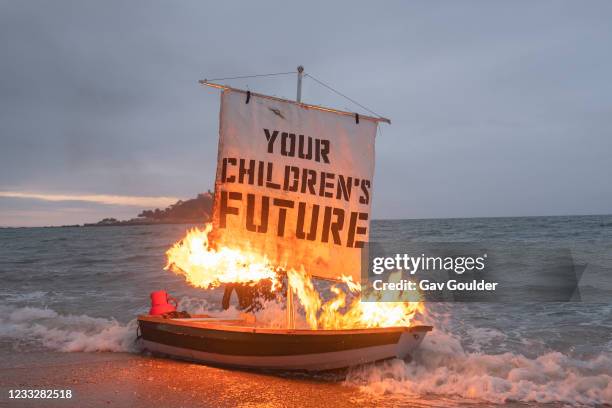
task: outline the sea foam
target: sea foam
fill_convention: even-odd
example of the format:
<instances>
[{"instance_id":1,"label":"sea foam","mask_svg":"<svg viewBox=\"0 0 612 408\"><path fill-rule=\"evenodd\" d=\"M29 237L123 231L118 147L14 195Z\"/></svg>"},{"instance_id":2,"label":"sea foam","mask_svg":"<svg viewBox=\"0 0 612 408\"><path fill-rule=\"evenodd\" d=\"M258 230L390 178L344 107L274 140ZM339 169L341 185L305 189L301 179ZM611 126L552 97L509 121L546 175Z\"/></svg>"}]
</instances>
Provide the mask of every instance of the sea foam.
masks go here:
<instances>
[{"instance_id":1,"label":"sea foam","mask_svg":"<svg viewBox=\"0 0 612 408\"><path fill-rule=\"evenodd\" d=\"M56 351L69 352L92 352L99 351L122 352L138 351L138 348L134 341L136 337L136 319L124 325L113 319L91 317L86 315L60 314L51 309L31 307L13 308L2 306L0 310L0 340L11 343L15 348L27 348L39 346Z\"/></svg>"},{"instance_id":2,"label":"sea foam","mask_svg":"<svg viewBox=\"0 0 612 408\"><path fill-rule=\"evenodd\" d=\"M413 361L409 363L399 360L390 361L350 370L345 384L358 386L362 391L377 396L394 394L413 399L435 396L457 398L465 402L482 401L493 403L504 403L512 401L547 403L561 403L573 406L590 406L612 402L612 353L604 353L587 360L573 358L559 352L549 352L531 359L518 353L489 354L465 351L458 338L441 330L433 330L425 339L421 346L415 353Z\"/></svg>"}]
</instances>

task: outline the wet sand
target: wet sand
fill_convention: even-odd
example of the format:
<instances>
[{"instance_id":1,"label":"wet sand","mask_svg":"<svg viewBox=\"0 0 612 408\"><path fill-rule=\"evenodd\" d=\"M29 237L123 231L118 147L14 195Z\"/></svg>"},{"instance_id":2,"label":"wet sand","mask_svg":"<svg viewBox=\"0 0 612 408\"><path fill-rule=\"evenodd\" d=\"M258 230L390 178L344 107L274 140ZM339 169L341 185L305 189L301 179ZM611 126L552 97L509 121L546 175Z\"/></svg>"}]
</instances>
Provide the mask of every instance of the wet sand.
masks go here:
<instances>
[{"instance_id":1,"label":"wet sand","mask_svg":"<svg viewBox=\"0 0 612 408\"><path fill-rule=\"evenodd\" d=\"M495 405L476 401L460 401L435 395L423 398L411 398L392 394L374 395L362 392L357 387L345 385L342 374L309 375L305 374L290 374L278 375L213 367L141 354L121 353L71 353L51 352L7 353L7 349L0 351L0 407L137 407L149 408L238 407L334 407L413 407L417 408L448 407L480 408ZM9 389L39 389L72 390L72 399L9 399ZM564 404L527 404L513 402L502 404L504 408L520 408L542 406L549 408L558 408Z\"/></svg>"},{"instance_id":2,"label":"wet sand","mask_svg":"<svg viewBox=\"0 0 612 408\"><path fill-rule=\"evenodd\" d=\"M268 407L327 406L338 407L368 405L370 398L356 389L329 378L323 379L294 375L288 377L212 367L186 362L126 353L71 353L38 352L3 355L0 365L0 406L14 407L127 407L253 407L264 406ZM70 400L44 400L8 399L8 389L71 389L73 396Z\"/></svg>"}]
</instances>

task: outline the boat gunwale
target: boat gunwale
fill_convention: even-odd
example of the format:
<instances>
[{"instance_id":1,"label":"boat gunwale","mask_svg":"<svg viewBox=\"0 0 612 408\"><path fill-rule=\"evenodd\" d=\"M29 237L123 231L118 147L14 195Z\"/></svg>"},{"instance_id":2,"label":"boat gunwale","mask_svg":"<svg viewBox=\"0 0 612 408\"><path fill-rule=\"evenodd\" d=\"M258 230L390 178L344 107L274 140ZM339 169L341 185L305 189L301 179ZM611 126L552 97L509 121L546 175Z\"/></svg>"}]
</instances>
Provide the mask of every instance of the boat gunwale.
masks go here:
<instances>
[{"instance_id":1,"label":"boat gunwale","mask_svg":"<svg viewBox=\"0 0 612 408\"><path fill-rule=\"evenodd\" d=\"M408 326L410 327L400 326L377 328L341 329L290 329L262 328L244 325L242 326L223 324L223 318L216 322L201 322L203 321L189 322L184 320L180 321L175 319L146 315L138 315L138 321L144 321L154 323L188 327L192 328L233 332L252 333L280 335L312 335L316 336L327 335L346 335L363 334L386 333L399 332L403 333L422 332L428 332L433 330L433 326L424 325ZM226 319L226 321L232 321L232 319Z\"/></svg>"}]
</instances>

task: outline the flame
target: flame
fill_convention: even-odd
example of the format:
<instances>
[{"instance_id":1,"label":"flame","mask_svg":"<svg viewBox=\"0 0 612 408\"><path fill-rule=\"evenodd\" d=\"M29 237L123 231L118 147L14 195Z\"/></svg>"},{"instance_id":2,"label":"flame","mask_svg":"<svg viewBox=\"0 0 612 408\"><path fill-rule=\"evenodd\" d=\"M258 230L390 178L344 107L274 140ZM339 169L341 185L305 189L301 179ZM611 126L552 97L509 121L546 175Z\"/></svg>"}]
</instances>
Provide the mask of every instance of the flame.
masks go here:
<instances>
[{"instance_id":1,"label":"flame","mask_svg":"<svg viewBox=\"0 0 612 408\"><path fill-rule=\"evenodd\" d=\"M188 231L187 236L175 244L166 252L167 260L166 270L170 269L174 272L185 277L188 283L196 287L207 288L217 287L224 283L239 283L254 284L263 279L271 279L275 288L278 283L276 270L265 258L253 253L225 247L216 250L210 247L208 236L212 229L212 224L208 223L203 231L197 228Z\"/></svg>"},{"instance_id":2,"label":"flame","mask_svg":"<svg viewBox=\"0 0 612 408\"><path fill-rule=\"evenodd\" d=\"M353 281L350 277L344 276L340 279L348 286L349 291L359 295L353 297L352 301L347 305L347 294L337 285L331 286L330 290L334 296L328 301L323 303L311 280L304 271L289 270L288 274L291 285L306 313L306 319L311 329L346 329L361 328L410 326L417 312L424 313L424 304L416 299L412 301L385 301L373 295L365 296L361 295L361 286Z\"/></svg>"},{"instance_id":3,"label":"flame","mask_svg":"<svg viewBox=\"0 0 612 408\"><path fill-rule=\"evenodd\" d=\"M424 312L423 303L416 299L412 301L376 301L382 299L361 294L361 285L353 281L350 276L341 276L341 280L353 298L347 302L348 295L337 283L329 287L333 297L327 301L323 301L312 280L302 266L299 270L284 268L278 265L272 265L266 257L244 248L239 249L226 247L214 248L210 245L209 235L212 230L212 224L208 223L203 230L197 228L190 230L182 240L176 243L166 252L167 260L166 269L184 277L189 284L206 289L218 287L226 283L240 283L254 285L260 280L269 279L272 283L272 290L281 289L281 271L285 272L290 285L304 310L306 322L311 329L344 329L409 326L417 312Z\"/></svg>"}]
</instances>

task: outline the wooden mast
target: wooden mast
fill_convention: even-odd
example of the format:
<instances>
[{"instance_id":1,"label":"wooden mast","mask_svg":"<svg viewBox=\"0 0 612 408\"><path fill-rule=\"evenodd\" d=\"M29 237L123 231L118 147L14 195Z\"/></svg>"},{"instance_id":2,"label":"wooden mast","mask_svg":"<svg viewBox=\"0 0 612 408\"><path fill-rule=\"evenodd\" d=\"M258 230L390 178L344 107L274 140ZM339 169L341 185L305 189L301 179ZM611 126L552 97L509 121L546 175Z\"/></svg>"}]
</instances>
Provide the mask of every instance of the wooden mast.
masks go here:
<instances>
[{"instance_id":1,"label":"wooden mast","mask_svg":"<svg viewBox=\"0 0 612 408\"><path fill-rule=\"evenodd\" d=\"M293 294L288 274L287 276L287 290L286 311L287 329L295 329L295 314ZM297 67L297 90L296 101L301 104L302 83L303 73L304 69L301 65Z\"/></svg>"}]
</instances>

